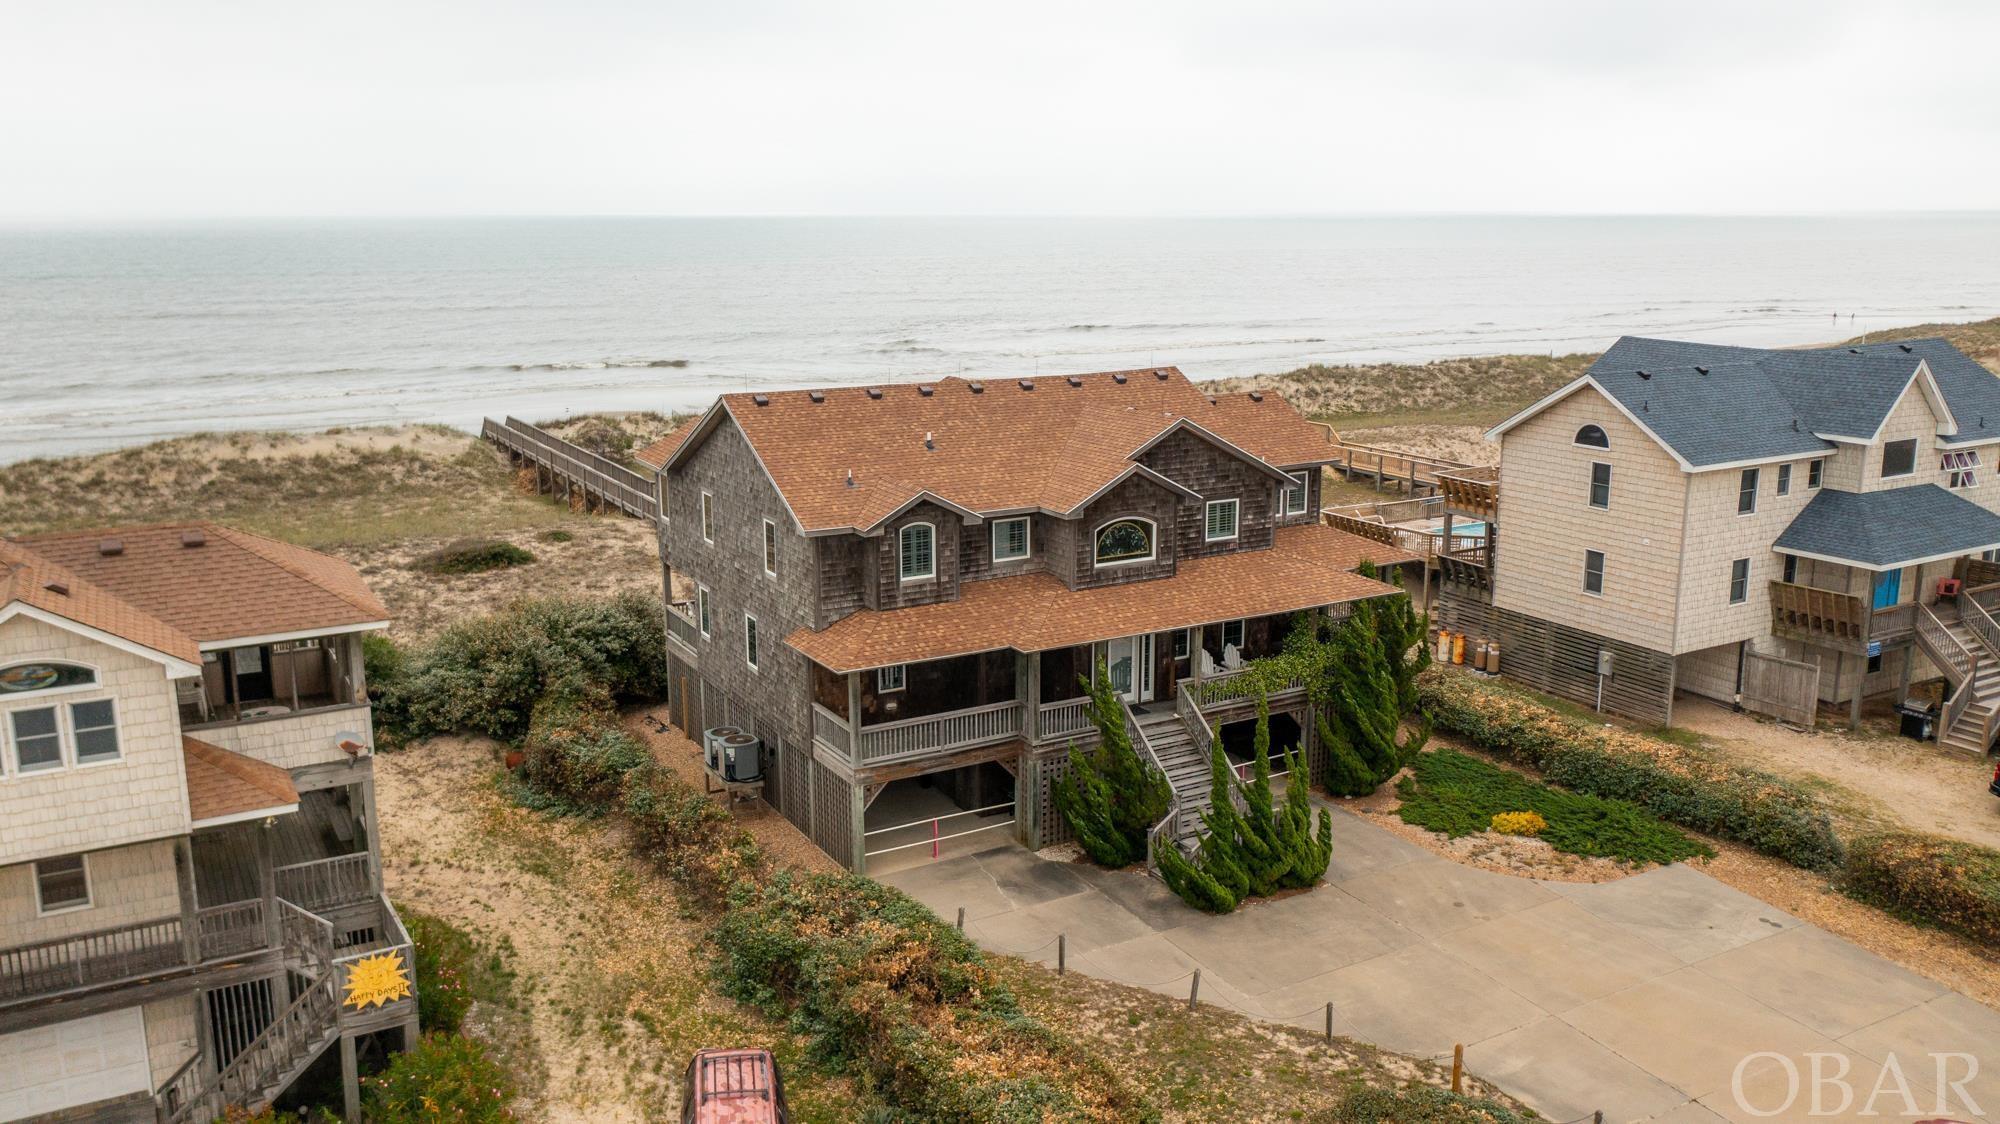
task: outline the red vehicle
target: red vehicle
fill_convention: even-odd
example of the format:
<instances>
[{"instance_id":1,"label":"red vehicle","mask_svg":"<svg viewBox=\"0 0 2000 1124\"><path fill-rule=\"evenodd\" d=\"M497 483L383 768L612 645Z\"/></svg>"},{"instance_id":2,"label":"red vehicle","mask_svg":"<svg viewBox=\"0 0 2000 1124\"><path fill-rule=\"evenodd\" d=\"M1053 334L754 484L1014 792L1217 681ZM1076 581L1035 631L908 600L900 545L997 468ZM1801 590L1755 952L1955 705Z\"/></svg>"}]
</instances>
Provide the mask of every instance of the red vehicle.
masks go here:
<instances>
[{"instance_id":1,"label":"red vehicle","mask_svg":"<svg viewBox=\"0 0 2000 1124\"><path fill-rule=\"evenodd\" d=\"M747 1049L706 1049L696 1052L689 1064L684 1087L682 1124L788 1124L789 1117L777 1064L768 1049L751 1048Z\"/></svg>"},{"instance_id":2,"label":"red vehicle","mask_svg":"<svg viewBox=\"0 0 2000 1124\"><path fill-rule=\"evenodd\" d=\"M1994 777L1989 786L1989 792L1996 797L2000 797L2000 765L1996 765Z\"/></svg>"}]
</instances>

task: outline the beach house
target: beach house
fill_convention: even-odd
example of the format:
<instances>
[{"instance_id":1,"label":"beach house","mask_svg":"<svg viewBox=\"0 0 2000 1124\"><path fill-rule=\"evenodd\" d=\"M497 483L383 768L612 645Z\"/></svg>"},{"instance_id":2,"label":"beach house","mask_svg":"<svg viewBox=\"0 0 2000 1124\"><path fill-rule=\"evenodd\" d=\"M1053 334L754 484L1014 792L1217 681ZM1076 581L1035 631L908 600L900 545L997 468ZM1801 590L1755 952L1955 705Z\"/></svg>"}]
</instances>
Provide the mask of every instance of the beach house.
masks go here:
<instances>
[{"instance_id":1,"label":"beach house","mask_svg":"<svg viewBox=\"0 0 2000 1124\"><path fill-rule=\"evenodd\" d=\"M760 741L765 796L830 855L853 869L969 835L1039 847L1067 836L1050 800L1069 745L1093 740L1084 684L1101 668L1129 712L1139 745L1175 784L1176 812L1159 830L1183 834L1208 795L1208 730L1250 718L1256 701L1230 684L1245 662L1278 649L1299 614L1339 613L1356 600L1394 594L1393 587L1355 573L1362 562L1405 563L1408 553L1322 525L1317 511L1328 436L1271 394L1209 395L1173 367L1012 380L969 380L724 395L694 422L640 455L658 469L674 721L692 735L731 725ZM1297 685L1271 697L1279 741L1317 751Z\"/></svg>"},{"instance_id":2,"label":"beach house","mask_svg":"<svg viewBox=\"0 0 2000 1124\"><path fill-rule=\"evenodd\" d=\"M388 612L349 565L335 558L215 524L194 522L0 540L0 1120L211 1121L229 1104L260 1109L337 1045L350 1120L357 1116L359 1063L405 1044L417 1029L411 943L382 889L374 799L371 714L364 683L361 636L386 626Z\"/></svg>"},{"instance_id":3,"label":"beach house","mask_svg":"<svg viewBox=\"0 0 2000 1124\"><path fill-rule=\"evenodd\" d=\"M1577 700L1654 721L1669 722L1677 690L1805 721L1824 703L1857 721L1864 699L1902 696L1914 680L1946 679L1941 740L1974 752L1992 745L2000 696L2000 629L1994 621L2000 525L2000 379L1940 338L1797 351L1629 338L1623 338L1581 376L1491 430L1501 449L1498 470L1448 474L1439 481L1448 517L1479 529L1438 557L1440 619L1471 634L1500 640L1502 670Z\"/></svg>"}]
</instances>

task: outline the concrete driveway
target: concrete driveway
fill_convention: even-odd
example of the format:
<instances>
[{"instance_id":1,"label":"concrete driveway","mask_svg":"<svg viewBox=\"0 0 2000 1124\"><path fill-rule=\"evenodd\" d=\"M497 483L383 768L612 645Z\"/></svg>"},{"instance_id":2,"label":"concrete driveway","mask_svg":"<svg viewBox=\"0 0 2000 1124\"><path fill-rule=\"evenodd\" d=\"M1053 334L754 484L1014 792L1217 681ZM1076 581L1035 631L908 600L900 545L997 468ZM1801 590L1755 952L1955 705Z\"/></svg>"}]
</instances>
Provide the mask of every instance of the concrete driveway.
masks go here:
<instances>
[{"instance_id":1,"label":"concrete driveway","mask_svg":"<svg viewBox=\"0 0 2000 1124\"><path fill-rule=\"evenodd\" d=\"M1460 866L1351 815L1334 814L1335 852L1325 885L1304 894L1213 917L1190 910L1150 876L1045 861L1011 845L884 876L950 921L963 906L969 931L985 948L1054 964L1057 934L1066 934L1070 969L1171 994L1186 995L1191 971L1202 969L1201 998L1261 1018L1318 1029L1331 1000L1336 1032L1416 1056L1443 1058L1463 1042L1469 1067L1558 1122L1605 1110L1607 1120L1713 1121L1957 1118L2000 1121L2000 1014L1685 866L1675 865L1604 885L1539 882ZM1937 1054L1970 1055L1943 1061L1980 1112L1948 1089L1938 1105ZM1896 1092L1899 1074L1916 1096L1910 1105ZM1814 1064L1824 1078L1814 1113Z\"/></svg>"}]
</instances>

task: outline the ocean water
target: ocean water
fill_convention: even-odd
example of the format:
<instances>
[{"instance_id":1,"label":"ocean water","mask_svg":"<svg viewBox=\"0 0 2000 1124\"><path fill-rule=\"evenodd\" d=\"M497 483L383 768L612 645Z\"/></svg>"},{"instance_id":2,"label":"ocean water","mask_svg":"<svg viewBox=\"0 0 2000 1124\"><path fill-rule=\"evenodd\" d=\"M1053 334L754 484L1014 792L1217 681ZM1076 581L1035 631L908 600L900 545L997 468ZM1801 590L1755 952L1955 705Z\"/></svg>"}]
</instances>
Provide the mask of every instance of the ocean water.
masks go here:
<instances>
[{"instance_id":1,"label":"ocean water","mask_svg":"<svg viewBox=\"0 0 2000 1124\"><path fill-rule=\"evenodd\" d=\"M600 410L699 408L719 390L914 379L957 373L996 377L1174 363L1196 377L1280 371L1303 364L1598 349L1625 333L1777 345L1823 341L1909 323L2000 315L2000 212L1955 215L1780 218L1439 217L1250 219L695 219L653 218L271 223L0 231L0 461L112 447L191 431L437 421L473 428L482 415L510 413L533 419Z\"/></svg>"}]
</instances>

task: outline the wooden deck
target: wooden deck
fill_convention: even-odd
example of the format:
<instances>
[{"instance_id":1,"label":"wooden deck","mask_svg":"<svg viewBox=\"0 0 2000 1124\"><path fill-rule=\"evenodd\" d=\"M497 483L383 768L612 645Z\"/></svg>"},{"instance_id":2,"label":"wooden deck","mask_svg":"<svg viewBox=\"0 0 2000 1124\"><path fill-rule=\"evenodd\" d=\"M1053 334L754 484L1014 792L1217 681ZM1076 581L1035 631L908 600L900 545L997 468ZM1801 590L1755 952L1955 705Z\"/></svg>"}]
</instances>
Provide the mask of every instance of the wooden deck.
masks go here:
<instances>
[{"instance_id":1,"label":"wooden deck","mask_svg":"<svg viewBox=\"0 0 2000 1124\"><path fill-rule=\"evenodd\" d=\"M1339 473L1348 481L1371 481L1378 492L1392 486L1413 495L1439 491L1440 475L1479 468L1464 462L1342 440L1336 434L1332 441L1333 451L1329 469Z\"/></svg>"},{"instance_id":2,"label":"wooden deck","mask_svg":"<svg viewBox=\"0 0 2000 1124\"><path fill-rule=\"evenodd\" d=\"M506 449L514 463L531 465L536 469L538 488L562 500L580 500L586 510L598 511L615 509L640 519L656 519L660 511L651 478L510 416L503 421L485 418L480 436Z\"/></svg>"}]
</instances>

